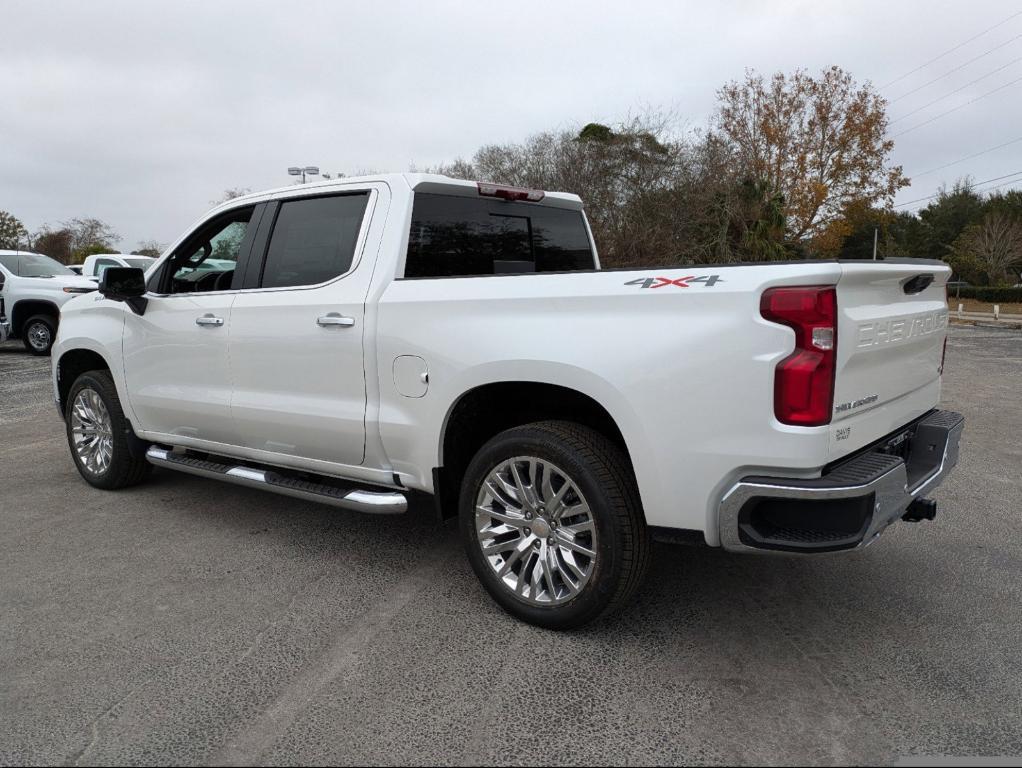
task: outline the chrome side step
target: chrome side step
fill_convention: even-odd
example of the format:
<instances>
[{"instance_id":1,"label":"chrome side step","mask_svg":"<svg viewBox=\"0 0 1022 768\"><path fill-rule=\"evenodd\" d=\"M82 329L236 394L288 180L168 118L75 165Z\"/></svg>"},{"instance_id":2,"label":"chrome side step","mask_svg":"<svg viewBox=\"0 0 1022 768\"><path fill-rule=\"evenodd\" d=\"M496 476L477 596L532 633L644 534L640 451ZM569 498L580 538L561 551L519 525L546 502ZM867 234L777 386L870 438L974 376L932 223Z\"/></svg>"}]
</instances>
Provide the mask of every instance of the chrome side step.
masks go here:
<instances>
[{"instance_id":1,"label":"chrome side step","mask_svg":"<svg viewBox=\"0 0 1022 768\"><path fill-rule=\"evenodd\" d=\"M198 458L153 445L148 448L146 455L147 460L154 465L249 487L258 488L293 497L371 514L399 514L407 511L407 499L403 493L396 491L373 491L357 487L344 487L302 479L272 470L254 468Z\"/></svg>"}]
</instances>

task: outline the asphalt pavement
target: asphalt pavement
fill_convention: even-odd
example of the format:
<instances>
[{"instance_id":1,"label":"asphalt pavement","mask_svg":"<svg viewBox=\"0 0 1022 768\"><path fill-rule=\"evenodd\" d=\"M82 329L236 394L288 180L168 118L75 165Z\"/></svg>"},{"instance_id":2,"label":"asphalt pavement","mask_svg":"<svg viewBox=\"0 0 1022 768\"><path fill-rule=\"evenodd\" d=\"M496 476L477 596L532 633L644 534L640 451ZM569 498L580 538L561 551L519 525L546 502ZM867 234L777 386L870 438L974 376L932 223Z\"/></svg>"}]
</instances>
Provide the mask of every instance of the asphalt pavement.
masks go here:
<instances>
[{"instance_id":1,"label":"asphalt pavement","mask_svg":"<svg viewBox=\"0 0 1022 768\"><path fill-rule=\"evenodd\" d=\"M873 763L920 755L1020 755L1022 746L1022 332L955 325L948 346L943 406L967 415L959 467L939 492L936 522L898 525L863 552L817 558L731 555L705 548L657 545L651 576L635 603L622 613L577 633L552 633L517 623L493 604L471 574L452 527L438 528L427 514L375 518L166 471L156 471L146 485L115 493L97 491L80 480L69 456L48 384L49 360L27 356L20 344L0 344L0 764L236 764Z\"/></svg>"}]
</instances>

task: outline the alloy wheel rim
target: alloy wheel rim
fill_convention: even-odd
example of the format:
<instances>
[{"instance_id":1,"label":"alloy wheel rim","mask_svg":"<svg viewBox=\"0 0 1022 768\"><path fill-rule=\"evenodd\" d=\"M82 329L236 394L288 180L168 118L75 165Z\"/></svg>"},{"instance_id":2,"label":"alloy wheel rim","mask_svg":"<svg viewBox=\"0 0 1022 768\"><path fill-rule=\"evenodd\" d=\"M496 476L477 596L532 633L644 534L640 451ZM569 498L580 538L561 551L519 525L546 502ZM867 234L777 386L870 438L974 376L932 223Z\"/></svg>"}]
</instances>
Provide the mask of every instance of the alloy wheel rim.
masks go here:
<instances>
[{"instance_id":1,"label":"alloy wheel rim","mask_svg":"<svg viewBox=\"0 0 1022 768\"><path fill-rule=\"evenodd\" d=\"M29 341L33 348L39 350L45 349L49 345L51 336L49 328L43 323L36 322L28 330L28 335Z\"/></svg>"},{"instance_id":2,"label":"alloy wheel rim","mask_svg":"<svg viewBox=\"0 0 1022 768\"><path fill-rule=\"evenodd\" d=\"M98 393L90 388L85 388L78 393L74 401L71 412L71 425L74 448L81 464L90 474L97 475L103 474L109 467L112 457L112 426L108 410Z\"/></svg>"},{"instance_id":3,"label":"alloy wheel rim","mask_svg":"<svg viewBox=\"0 0 1022 768\"><path fill-rule=\"evenodd\" d=\"M567 473L549 461L531 456L517 456L502 462L492 469L482 483L476 498L475 525L477 540L485 560L505 589L527 604L545 606L562 604L576 597L590 580L597 560L597 534L592 512L577 484Z\"/></svg>"}]
</instances>

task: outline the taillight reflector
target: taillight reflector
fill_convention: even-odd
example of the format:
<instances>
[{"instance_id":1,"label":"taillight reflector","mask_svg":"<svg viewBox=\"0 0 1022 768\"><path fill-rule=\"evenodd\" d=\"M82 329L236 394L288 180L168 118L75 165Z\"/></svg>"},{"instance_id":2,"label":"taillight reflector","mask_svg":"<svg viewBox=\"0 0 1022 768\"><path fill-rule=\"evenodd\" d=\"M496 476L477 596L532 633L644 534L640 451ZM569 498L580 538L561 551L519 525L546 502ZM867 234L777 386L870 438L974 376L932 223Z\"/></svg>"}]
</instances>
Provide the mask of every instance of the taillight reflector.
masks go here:
<instances>
[{"instance_id":1,"label":"taillight reflector","mask_svg":"<svg viewBox=\"0 0 1022 768\"><path fill-rule=\"evenodd\" d=\"M477 186L479 195L499 198L511 201L522 201L537 202L542 200L545 195L545 191L530 189L499 185L481 182L477 182Z\"/></svg>"},{"instance_id":2,"label":"taillight reflector","mask_svg":"<svg viewBox=\"0 0 1022 768\"><path fill-rule=\"evenodd\" d=\"M795 333L795 350L778 364L775 371L774 398L775 417L783 423L798 426L817 426L830 423L832 414L836 365L837 327L837 305L835 288L828 286L772 288L764 292L761 301L761 315L767 320L791 327Z\"/></svg>"}]
</instances>

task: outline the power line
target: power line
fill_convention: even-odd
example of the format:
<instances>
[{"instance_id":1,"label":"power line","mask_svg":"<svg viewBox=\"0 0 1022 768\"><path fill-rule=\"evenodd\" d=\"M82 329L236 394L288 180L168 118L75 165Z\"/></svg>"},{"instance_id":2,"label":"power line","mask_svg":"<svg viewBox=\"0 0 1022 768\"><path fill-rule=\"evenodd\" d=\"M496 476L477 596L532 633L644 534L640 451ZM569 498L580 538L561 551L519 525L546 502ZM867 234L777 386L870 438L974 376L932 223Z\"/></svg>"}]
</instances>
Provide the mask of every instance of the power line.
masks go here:
<instances>
[{"instance_id":1,"label":"power line","mask_svg":"<svg viewBox=\"0 0 1022 768\"><path fill-rule=\"evenodd\" d=\"M985 184L1010 178L1011 177L1022 176L1022 171L1019 171L973 183L969 185L970 190ZM917 203L927 201L939 197L942 193L941 191L929 196L897 204L891 207L898 208L903 207ZM1011 183L1018 181L1022 181L1022 179L1014 179Z\"/></svg>"},{"instance_id":2,"label":"power line","mask_svg":"<svg viewBox=\"0 0 1022 768\"><path fill-rule=\"evenodd\" d=\"M975 158L989 153L1002 148L1022 141L1022 137L1019 137L1002 144L989 148L966 157L937 167L921 173L912 175L912 178L916 178L930 174Z\"/></svg>"},{"instance_id":3,"label":"power line","mask_svg":"<svg viewBox=\"0 0 1022 768\"><path fill-rule=\"evenodd\" d=\"M1005 69L1022 60L1021 56L996 69L924 105L893 120L890 124L898 122L931 106L972 86Z\"/></svg>"},{"instance_id":4,"label":"power line","mask_svg":"<svg viewBox=\"0 0 1022 768\"><path fill-rule=\"evenodd\" d=\"M955 67L930 81L891 100L887 103L894 103L923 89L962 69L972 63L1006 46L1022 37L1022 33L997 46Z\"/></svg>"},{"instance_id":5,"label":"power line","mask_svg":"<svg viewBox=\"0 0 1022 768\"><path fill-rule=\"evenodd\" d=\"M1012 184L1018 183L1022 179L1018 178L1013 178L1008 181L986 189L979 189L979 188L993 181L1019 175L1020 174L1009 174L1006 176L998 177L998 179L992 179L985 182L979 182L968 187L972 190L977 191L988 192L994 189Z\"/></svg>"},{"instance_id":6,"label":"power line","mask_svg":"<svg viewBox=\"0 0 1022 768\"><path fill-rule=\"evenodd\" d=\"M1019 183L1022 179L1016 179L991 187L982 191L989 193L1003 187L1008 186Z\"/></svg>"},{"instance_id":7,"label":"power line","mask_svg":"<svg viewBox=\"0 0 1022 768\"><path fill-rule=\"evenodd\" d=\"M932 64L957 50L1017 17L1022 15L1022 11L1018 11L999 22L968 39L933 58L921 65L881 87L881 90L883 90Z\"/></svg>"},{"instance_id":8,"label":"power line","mask_svg":"<svg viewBox=\"0 0 1022 768\"><path fill-rule=\"evenodd\" d=\"M947 115L957 111L978 101L1022 81L1021 77L1002 85L951 109L937 115L925 121L905 130L893 135L892 139L929 124Z\"/></svg>"}]
</instances>

